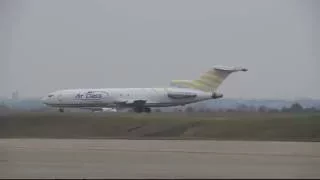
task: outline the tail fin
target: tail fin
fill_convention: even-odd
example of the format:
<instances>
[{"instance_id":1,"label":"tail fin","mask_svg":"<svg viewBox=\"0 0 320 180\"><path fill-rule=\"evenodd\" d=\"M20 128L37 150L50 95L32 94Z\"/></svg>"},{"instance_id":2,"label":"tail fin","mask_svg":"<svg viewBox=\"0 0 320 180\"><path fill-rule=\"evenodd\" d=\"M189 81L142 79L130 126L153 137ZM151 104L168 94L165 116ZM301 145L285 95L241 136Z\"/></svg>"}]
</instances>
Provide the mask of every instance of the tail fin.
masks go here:
<instances>
[{"instance_id":1,"label":"tail fin","mask_svg":"<svg viewBox=\"0 0 320 180\"><path fill-rule=\"evenodd\" d=\"M230 67L214 67L202 75L199 79L193 80L173 80L170 85L173 86L183 88L190 88L199 90L207 92L214 92L220 85L231 73L235 72L244 71L244 72L248 71L248 70L244 68Z\"/></svg>"}]
</instances>

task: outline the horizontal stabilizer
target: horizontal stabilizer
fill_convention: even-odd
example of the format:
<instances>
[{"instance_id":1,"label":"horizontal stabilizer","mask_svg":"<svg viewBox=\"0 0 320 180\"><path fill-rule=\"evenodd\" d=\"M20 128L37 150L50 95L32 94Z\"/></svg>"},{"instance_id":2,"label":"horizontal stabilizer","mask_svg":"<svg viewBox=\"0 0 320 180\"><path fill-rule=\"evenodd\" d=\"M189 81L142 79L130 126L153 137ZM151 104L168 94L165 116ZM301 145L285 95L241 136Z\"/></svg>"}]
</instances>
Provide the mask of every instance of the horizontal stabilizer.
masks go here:
<instances>
[{"instance_id":1,"label":"horizontal stabilizer","mask_svg":"<svg viewBox=\"0 0 320 180\"><path fill-rule=\"evenodd\" d=\"M222 71L235 72L243 71L244 72L248 71L248 69L240 67L226 67L220 66L217 66L213 67L213 69Z\"/></svg>"}]
</instances>

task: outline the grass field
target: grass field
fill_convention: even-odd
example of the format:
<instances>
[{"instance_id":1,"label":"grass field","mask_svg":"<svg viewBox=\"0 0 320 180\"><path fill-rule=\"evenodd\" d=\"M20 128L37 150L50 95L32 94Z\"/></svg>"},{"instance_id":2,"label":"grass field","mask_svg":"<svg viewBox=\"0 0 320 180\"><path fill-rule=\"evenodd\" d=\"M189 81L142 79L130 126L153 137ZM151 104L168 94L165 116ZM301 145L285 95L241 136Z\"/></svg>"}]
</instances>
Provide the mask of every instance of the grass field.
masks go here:
<instances>
[{"instance_id":1,"label":"grass field","mask_svg":"<svg viewBox=\"0 0 320 180\"><path fill-rule=\"evenodd\" d=\"M265 140L288 141L320 141L320 113L213 113L162 113L142 114L120 113L16 113L12 113L0 116L0 138L99 138L115 138L138 139L204 139L227 140Z\"/></svg>"}]
</instances>

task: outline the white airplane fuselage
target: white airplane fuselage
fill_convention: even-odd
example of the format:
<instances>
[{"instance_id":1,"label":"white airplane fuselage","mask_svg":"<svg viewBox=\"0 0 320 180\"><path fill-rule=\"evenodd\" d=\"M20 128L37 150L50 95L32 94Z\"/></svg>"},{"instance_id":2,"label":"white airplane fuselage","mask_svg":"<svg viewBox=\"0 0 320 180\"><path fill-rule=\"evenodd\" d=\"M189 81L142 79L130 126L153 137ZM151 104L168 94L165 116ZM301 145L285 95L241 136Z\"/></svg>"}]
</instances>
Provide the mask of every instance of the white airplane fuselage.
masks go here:
<instances>
[{"instance_id":1,"label":"white airplane fuselage","mask_svg":"<svg viewBox=\"0 0 320 180\"><path fill-rule=\"evenodd\" d=\"M198 90L183 88L107 88L105 89L78 89L62 90L51 93L46 97L42 99L45 104L49 106L61 108L126 108L140 106L135 100L142 100L141 106L150 108L151 107L165 107L183 105L211 99L215 98L212 93Z\"/></svg>"}]
</instances>

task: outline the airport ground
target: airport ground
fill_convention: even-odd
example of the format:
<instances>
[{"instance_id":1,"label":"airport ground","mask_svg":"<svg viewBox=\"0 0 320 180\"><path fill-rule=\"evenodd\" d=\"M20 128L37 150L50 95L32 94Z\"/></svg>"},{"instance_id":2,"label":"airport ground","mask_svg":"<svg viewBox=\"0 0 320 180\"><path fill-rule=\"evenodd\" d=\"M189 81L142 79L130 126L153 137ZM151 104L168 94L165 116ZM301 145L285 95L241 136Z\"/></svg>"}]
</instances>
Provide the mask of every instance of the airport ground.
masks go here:
<instances>
[{"instance_id":1,"label":"airport ground","mask_svg":"<svg viewBox=\"0 0 320 180\"><path fill-rule=\"evenodd\" d=\"M225 140L261 140L284 141L320 141L320 113L162 113L144 114L122 113L12 113L0 115L0 138L51 138L94 139L99 138L112 139L116 138L127 139L202 139Z\"/></svg>"},{"instance_id":2,"label":"airport ground","mask_svg":"<svg viewBox=\"0 0 320 180\"><path fill-rule=\"evenodd\" d=\"M0 139L0 178L295 178L299 179L304 178L320 178L320 143L314 142L266 142L244 141L212 141L190 140L105 140L61 139Z\"/></svg>"},{"instance_id":3,"label":"airport ground","mask_svg":"<svg viewBox=\"0 0 320 180\"><path fill-rule=\"evenodd\" d=\"M320 114L316 113L207 113L164 113L142 114L120 113L9 113L0 115L0 178L320 178Z\"/></svg>"}]
</instances>

